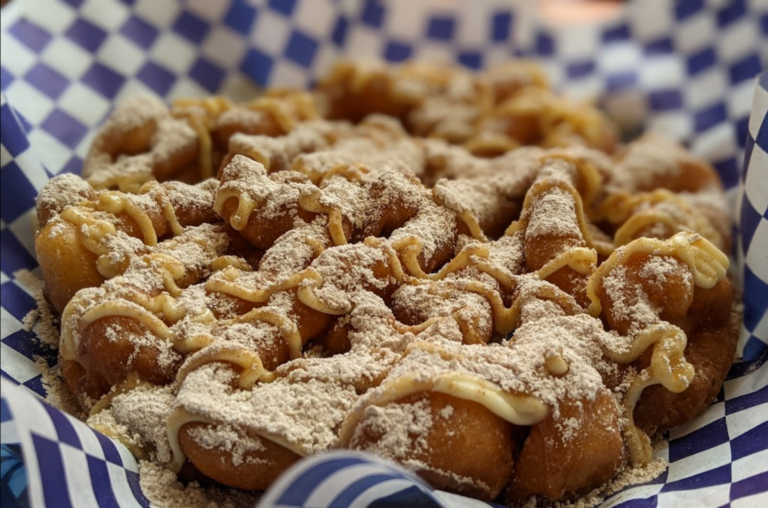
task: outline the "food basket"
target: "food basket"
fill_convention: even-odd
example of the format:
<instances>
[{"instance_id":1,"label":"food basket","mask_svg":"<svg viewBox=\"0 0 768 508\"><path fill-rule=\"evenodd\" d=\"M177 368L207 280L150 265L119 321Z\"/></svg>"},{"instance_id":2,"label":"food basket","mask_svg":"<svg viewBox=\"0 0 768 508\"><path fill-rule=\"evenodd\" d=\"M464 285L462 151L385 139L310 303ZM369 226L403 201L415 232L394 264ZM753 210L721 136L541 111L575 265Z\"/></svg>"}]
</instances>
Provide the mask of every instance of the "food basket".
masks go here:
<instances>
[{"instance_id":1,"label":"food basket","mask_svg":"<svg viewBox=\"0 0 768 508\"><path fill-rule=\"evenodd\" d=\"M740 1L700 0L626 2L608 19L586 25L566 26L540 20L535 3L523 0L462 2L446 0L375 1L289 0L254 1L56 0L14 0L2 10L1 205L2 387L2 505L42 507L151 506L139 486L138 465L126 448L45 402L46 382L38 366L55 367L57 352L37 336L43 333L28 317L41 290L34 280L34 197L51 177L66 172L79 173L96 128L123 97L151 93L165 99L223 94L238 100L252 98L265 86L309 87L339 56L383 59L392 63L414 58L447 61L477 70L521 55L540 61L559 90L575 96L596 98L628 138L645 127L684 143L718 169L733 210L735 235L732 272L743 290L744 318L736 360L716 401L702 415L671 431L668 442L654 452L669 461L668 471L649 483L629 486L602 501L602 507L707 506L759 507L768 505L768 153L768 73L759 74L768 60L768 5L764 0ZM260 500L259 507L435 507L488 506L481 502L434 490L399 466L367 455L340 450L305 459L280 478Z\"/></svg>"}]
</instances>

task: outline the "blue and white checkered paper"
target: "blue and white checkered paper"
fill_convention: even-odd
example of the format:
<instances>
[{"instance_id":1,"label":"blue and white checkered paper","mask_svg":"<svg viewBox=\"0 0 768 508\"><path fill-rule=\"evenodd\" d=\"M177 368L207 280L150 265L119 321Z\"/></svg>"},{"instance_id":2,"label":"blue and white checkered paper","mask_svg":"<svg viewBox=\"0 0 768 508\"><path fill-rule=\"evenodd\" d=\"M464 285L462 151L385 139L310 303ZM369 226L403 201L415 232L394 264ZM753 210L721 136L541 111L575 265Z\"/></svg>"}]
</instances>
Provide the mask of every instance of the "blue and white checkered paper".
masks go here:
<instances>
[{"instance_id":1,"label":"blue and white checkered paper","mask_svg":"<svg viewBox=\"0 0 768 508\"><path fill-rule=\"evenodd\" d=\"M375 57L395 62L410 58L440 59L479 69L517 55L540 59L558 87L576 96L601 96L601 105L630 133L644 126L684 142L718 168L737 214L737 272L744 286L745 318L739 349L744 359L735 364L716 402L702 416L671 432L668 447L657 452L669 460L669 471L650 484L632 487L605 501L604 506L656 506L755 507L768 505L768 183L768 76L755 88L755 77L768 61L768 2L764 0L636 0L614 19L588 29L552 26L536 20L533 2L522 0L437 1L233 0L13 0L0 17L0 142L0 300L3 444L22 444L31 506L149 506L137 487L135 463L124 448L28 395L46 393L33 359L40 357L53 366L57 357L20 324L35 304L30 292L14 275L19 269L35 270L32 225L35 196L52 175L79 171L95 129L121 98L142 92L168 98L222 93L237 99L252 97L264 85L308 86L340 56ZM262 507L433 506L437 507L474 506L470 500L434 491L393 464L340 452L303 461L264 495ZM17 447L2 448L2 501L24 492Z\"/></svg>"},{"instance_id":2,"label":"blue and white checkered paper","mask_svg":"<svg viewBox=\"0 0 768 508\"><path fill-rule=\"evenodd\" d=\"M12 449L13 445L21 446L28 484L27 489L29 506L59 508L101 507L148 508L150 504L139 488L138 466L135 459L125 447L93 430L82 422L43 402L25 390L15 387L6 379L1 379L2 397L0 401L0 430L3 446Z\"/></svg>"},{"instance_id":3,"label":"blue and white checkered paper","mask_svg":"<svg viewBox=\"0 0 768 508\"><path fill-rule=\"evenodd\" d=\"M745 298L744 323L743 332L750 334L743 342L743 356L746 361L753 361L765 356L768 349L768 71L760 76L754 94L753 114L748 123L748 135L746 140L740 197L740 203L737 209L740 227L740 237L737 246L739 262L743 267L742 273L744 293L750 297Z\"/></svg>"}]
</instances>

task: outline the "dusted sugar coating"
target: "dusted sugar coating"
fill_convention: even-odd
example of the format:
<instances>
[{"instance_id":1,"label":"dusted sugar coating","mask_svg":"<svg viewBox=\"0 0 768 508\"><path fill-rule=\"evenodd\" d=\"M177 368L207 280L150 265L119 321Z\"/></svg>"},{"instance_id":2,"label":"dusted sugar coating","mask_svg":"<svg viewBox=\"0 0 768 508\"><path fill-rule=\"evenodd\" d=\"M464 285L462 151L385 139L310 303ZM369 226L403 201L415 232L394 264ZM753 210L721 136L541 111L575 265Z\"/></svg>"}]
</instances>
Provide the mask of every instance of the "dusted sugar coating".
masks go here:
<instances>
[{"instance_id":1,"label":"dusted sugar coating","mask_svg":"<svg viewBox=\"0 0 768 508\"><path fill-rule=\"evenodd\" d=\"M48 297L58 312L63 312L65 306L78 290L99 285L104 281L125 271L134 257L145 254L148 248L155 246L165 238L180 235L186 227L215 221L215 216L212 207L217 182L209 179L194 186L176 182L163 183L149 182L142 187L139 194L130 194L117 191L97 191L75 176L55 178L46 186L36 202L41 228L35 239L37 256L47 285ZM59 214L51 215L54 210L59 210Z\"/></svg>"},{"instance_id":2,"label":"dusted sugar coating","mask_svg":"<svg viewBox=\"0 0 768 508\"><path fill-rule=\"evenodd\" d=\"M317 117L312 98L305 92L271 93L245 104L235 104L223 97L213 97L205 99L178 99L170 110L158 99L145 96L131 97L119 105L109 118L94 140L84 162L83 175L96 189L116 188L128 192L136 192L148 181L178 180L190 183L215 176L215 170L226 152L230 137L236 133L259 134L275 136L287 133L299 122Z\"/></svg>"},{"instance_id":3,"label":"dusted sugar coating","mask_svg":"<svg viewBox=\"0 0 768 508\"><path fill-rule=\"evenodd\" d=\"M585 145L609 152L613 152L617 144L615 130L608 120L592 106L559 97L549 90L547 80L541 69L530 61L514 61L491 69L485 73L474 74L458 67L422 62L411 62L395 67L372 61L363 62L341 61L318 84L320 103L329 118L358 121L371 113L381 113L399 118L413 135L443 139L451 143L464 145L471 153L484 156L497 156L517 147L526 145L555 146Z\"/></svg>"},{"instance_id":4,"label":"dusted sugar coating","mask_svg":"<svg viewBox=\"0 0 768 508\"><path fill-rule=\"evenodd\" d=\"M722 191L712 169L677 146L651 134L619 147L601 113L553 95L535 66L520 62L476 76L450 67L408 64L398 69L342 63L313 92L271 91L252 103L236 105L221 97L178 101L170 110L151 100L115 112L93 146L104 166L85 181L71 175L52 180L37 199L41 228L36 242L49 300L61 315L61 374L96 428L123 441L136 456L177 473L184 481L204 477L236 489L263 490L301 457L337 448L365 450L401 463L435 487L481 499L520 504L533 495L556 501L602 490L615 478L640 478L659 467L651 458L650 438L701 413L719 390L735 349L736 328L724 249L730 244ZM178 136L164 133L165 124L193 135L185 178L158 171ZM141 179L120 165L146 164ZM128 137L119 147L109 140Z\"/></svg>"}]
</instances>

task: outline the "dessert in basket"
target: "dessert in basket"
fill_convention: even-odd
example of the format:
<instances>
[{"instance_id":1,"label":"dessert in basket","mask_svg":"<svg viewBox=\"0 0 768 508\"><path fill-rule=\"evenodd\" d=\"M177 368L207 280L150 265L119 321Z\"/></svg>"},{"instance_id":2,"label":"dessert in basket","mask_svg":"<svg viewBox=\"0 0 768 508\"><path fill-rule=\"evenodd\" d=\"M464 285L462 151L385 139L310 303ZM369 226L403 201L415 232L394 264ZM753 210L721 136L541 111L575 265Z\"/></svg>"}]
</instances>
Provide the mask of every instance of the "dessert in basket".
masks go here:
<instances>
[{"instance_id":1,"label":"dessert in basket","mask_svg":"<svg viewBox=\"0 0 768 508\"><path fill-rule=\"evenodd\" d=\"M608 482L622 470L650 462L652 438L700 413L717 394L734 355L737 325L727 273L730 235L722 188L713 169L670 141L650 134L621 145L609 121L593 108L555 95L535 65L518 61L478 75L452 67L413 63L398 67L342 62L311 92L272 89L251 103L234 104L222 97L178 101L169 109L152 98L132 98L114 112L95 139L81 177L66 175L53 179L38 197L39 231L35 242L50 304L61 314L60 372L95 428L124 442L138 458L157 462L185 477L204 476L231 487L262 491L299 458L338 447L367 451L401 463L438 488L486 500L519 503L534 495L554 500L577 497Z\"/></svg>"}]
</instances>

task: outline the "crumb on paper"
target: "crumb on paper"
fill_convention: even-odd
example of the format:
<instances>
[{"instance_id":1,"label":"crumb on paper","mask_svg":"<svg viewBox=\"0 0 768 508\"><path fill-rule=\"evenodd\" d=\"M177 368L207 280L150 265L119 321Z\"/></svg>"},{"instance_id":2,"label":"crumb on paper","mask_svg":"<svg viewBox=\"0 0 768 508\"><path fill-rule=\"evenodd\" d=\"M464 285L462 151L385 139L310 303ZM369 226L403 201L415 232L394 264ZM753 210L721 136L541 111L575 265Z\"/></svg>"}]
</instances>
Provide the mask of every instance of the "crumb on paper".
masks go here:
<instances>
[{"instance_id":1,"label":"crumb on paper","mask_svg":"<svg viewBox=\"0 0 768 508\"><path fill-rule=\"evenodd\" d=\"M141 490L154 508L253 508L259 499L259 494L212 486L204 487L196 482L190 482L186 486L177 479L176 473L157 464L147 461L140 461L139 466Z\"/></svg>"}]
</instances>

